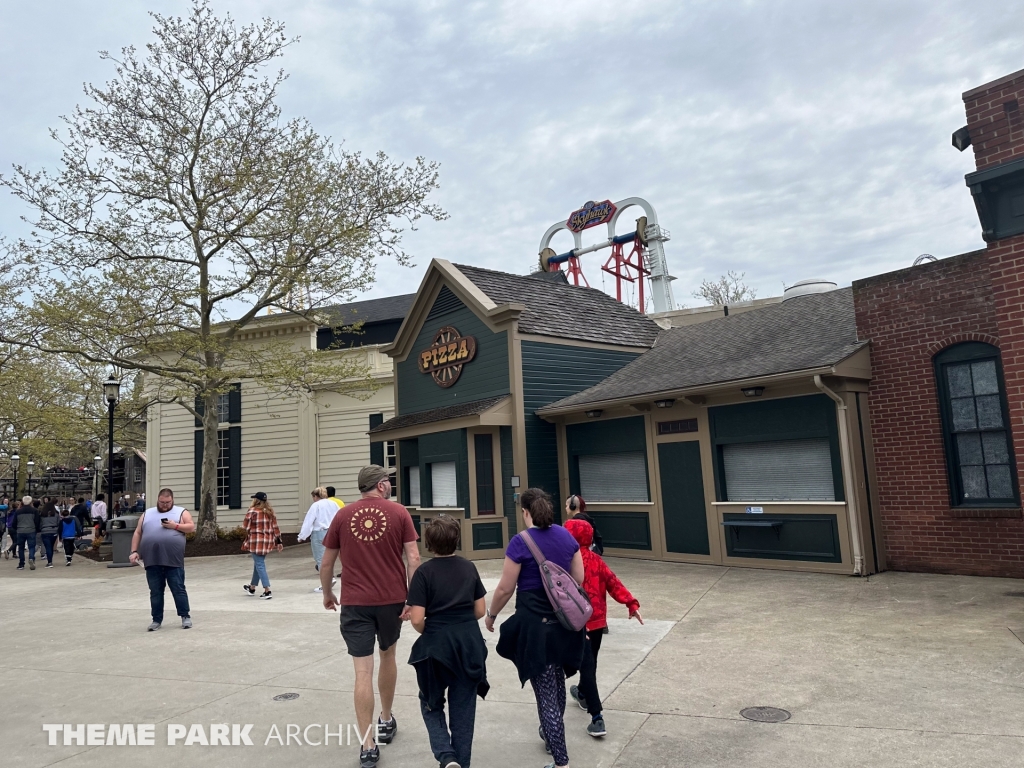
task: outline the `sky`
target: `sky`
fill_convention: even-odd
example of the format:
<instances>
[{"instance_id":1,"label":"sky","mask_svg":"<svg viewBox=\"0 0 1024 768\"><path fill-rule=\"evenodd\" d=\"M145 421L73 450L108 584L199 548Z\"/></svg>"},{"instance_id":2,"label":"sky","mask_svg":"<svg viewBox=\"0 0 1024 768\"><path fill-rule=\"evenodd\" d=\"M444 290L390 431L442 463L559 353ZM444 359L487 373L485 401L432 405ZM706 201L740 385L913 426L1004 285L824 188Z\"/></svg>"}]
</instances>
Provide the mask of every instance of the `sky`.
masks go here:
<instances>
[{"instance_id":1,"label":"sky","mask_svg":"<svg viewBox=\"0 0 1024 768\"><path fill-rule=\"evenodd\" d=\"M813 0L729 1L492 0L488 2L355 0L215 0L214 9L247 23L269 14L300 40L280 62L290 76L279 97L286 116L305 116L320 133L366 155L381 150L397 161L423 156L441 163L440 188L433 198L451 215L445 222L426 221L404 237L413 268L382 259L367 298L416 291L431 257L524 274L536 269L538 246L544 231L589 200L646 198L671 236L666 251L677 305L700 305L692 294L701 282L735 270L764 298L802 279L825 278L847 286L852 280L909 266L923 252L942 258L984 246L964 175L974 169L972 152L953 149L949 135L966 123L961 92L1024 68L1023 0L959 2L943 0ZM113 68L96 53L149 42L153 23L146 11L184 15L185 1L0 0L0 173L15 163L56 169L60 153L47 131L83 100L82 83L110 80ZM21 203L0 191L0 235L23 233ZM584 272L600 288L604 250L584 258ZM572 245L564 232L552 244L559 253ZM603 239L599 228L585 232L584 244Z\"/></svg>"}]
</instances>

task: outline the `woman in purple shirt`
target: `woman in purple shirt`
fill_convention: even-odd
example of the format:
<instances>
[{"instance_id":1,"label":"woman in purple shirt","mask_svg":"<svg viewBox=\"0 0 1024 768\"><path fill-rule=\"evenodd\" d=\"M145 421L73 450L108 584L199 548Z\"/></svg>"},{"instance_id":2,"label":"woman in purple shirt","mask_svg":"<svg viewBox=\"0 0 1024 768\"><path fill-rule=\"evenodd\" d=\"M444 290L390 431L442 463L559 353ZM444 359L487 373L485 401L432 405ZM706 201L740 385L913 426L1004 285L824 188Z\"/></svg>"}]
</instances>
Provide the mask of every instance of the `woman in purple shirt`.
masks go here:
<instances>
[{"instance_id":1,"label":"woman in purple shirt","mask_svg":"<svg viewBox=\"0 0 1024 768\"><path fill-rule=\"evenodd\" d=\"M514 536L507 549L502 575L486 615L485 624L488 631L494 632L495 619L515 591L516 597L515 614L501 625L497 654L515 663L522 686L529 679L535 692L540 720L540 735L555 761L546 768L563 768L569 764L565 743L564 716L566 700L565 677L575 674L582 661L585 630L575 632L564 628L556 616L544 589L538 564L521 536ZM533 540L547 559L567 570L579 584L584 580L584 567L578 544L569 532L554 523L554 513L550 496L541 489L531 488L522 494L521 501L524 522Z\"/></svg>"}]
</instances>

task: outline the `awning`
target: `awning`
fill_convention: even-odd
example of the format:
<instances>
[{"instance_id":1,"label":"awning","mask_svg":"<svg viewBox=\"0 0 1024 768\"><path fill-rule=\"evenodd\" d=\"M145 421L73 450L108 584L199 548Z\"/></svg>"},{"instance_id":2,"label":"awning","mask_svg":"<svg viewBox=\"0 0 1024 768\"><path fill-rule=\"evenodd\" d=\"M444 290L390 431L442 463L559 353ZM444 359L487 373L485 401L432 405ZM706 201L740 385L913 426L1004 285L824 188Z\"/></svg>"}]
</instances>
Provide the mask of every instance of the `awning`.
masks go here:
<instances>
[{"instance_id":1,"label":"awning","mask_svg":"<svg viewBox=\"0 0 1024 768\"><path fill-rule=\"evenodd\" d=\"M390 441L409 438L439 431L480 426L512 426L512 398L506 394L480 400L464 402L420 412L396 416L368 431L371 442Z\"/></svg>"}]
</instances>

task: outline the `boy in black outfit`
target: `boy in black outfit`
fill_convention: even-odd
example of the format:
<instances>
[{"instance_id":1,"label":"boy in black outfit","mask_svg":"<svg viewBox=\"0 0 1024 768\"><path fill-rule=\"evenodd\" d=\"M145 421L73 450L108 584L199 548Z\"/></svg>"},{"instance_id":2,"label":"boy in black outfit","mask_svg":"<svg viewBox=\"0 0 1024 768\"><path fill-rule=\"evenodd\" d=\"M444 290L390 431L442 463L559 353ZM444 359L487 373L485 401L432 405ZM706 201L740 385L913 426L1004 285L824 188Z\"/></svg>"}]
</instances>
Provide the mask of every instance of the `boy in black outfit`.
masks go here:
<instances>
[{"instance_id":1,"label":"boy in black outfit","mask_svg":"<svg viewBox=\"0 0 1024 768\"><path fill-rule=\"evenodd\" d=\"M428 522L423 531L424 545L435 556L417 568L409 588L407 603L411 608L411 624L421 635L413 646L409 662L416 669L422 717L426 726L432 751L441 768L469 768L475 722L476 696L485 697L488 690L485 662L487 651L478 623L485 613L485 589L474 564L454 554L459 543L461 527L457 519L442 515ZM447 723L444 710L447 693L449 716Z\"/></svg>"}]
</instances>

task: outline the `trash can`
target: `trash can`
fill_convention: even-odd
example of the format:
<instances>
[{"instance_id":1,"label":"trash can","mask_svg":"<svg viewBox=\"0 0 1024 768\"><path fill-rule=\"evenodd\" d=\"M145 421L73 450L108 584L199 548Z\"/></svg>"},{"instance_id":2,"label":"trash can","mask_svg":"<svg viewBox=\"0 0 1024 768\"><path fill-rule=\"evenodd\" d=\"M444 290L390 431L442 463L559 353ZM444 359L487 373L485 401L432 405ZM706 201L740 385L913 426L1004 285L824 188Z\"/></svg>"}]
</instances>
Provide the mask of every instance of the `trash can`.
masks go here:
<instances>
[{"instance_id":1,"label":"trash can","mask_svg":"<svg viewBox=\"0 0 1024 768\"><path fill-rule=\"evenodd\" d=\"M108 568L129 567L133 565L129 560L132 539L140 517L139 515L123 515L107 521L107 534L112 546L112 562L108 563Z\"/></svg>"}]
</instances>

